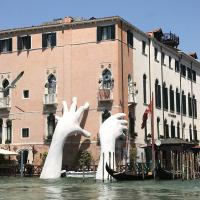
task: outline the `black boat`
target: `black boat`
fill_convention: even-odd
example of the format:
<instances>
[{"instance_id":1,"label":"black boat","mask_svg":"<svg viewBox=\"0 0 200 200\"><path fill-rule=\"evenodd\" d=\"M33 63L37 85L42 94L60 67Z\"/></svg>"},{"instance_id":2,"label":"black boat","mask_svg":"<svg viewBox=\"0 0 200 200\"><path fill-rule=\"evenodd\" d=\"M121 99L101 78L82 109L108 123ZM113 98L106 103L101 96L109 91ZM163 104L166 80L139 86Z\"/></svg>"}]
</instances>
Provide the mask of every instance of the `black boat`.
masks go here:
<instances>
[{"instance_id":1,"label":"black boat","mask_svg":"<svg viewBox=\"0 0 200 200\"><path fill-rule=\"evenodd\" d=\"M142 180L153 179L153 175L141 174L133 174L126 172L117 172L113 170L109 167L107 163L106 164L106 170L110 176L117 180L118 181L127 181Z\"/></svg>"},{"instance_id":2,"label":"black boat","mask_svg":"<svg viewBox=\"0 0 200 200\"><path fill-rule=\"evenodd\" d=\"M160 180L171 180L181 178L179 177L175 174L174 175L172 171L169 171L160 167L157 167L155 171L156 173L156 178Z\"/></svg>"}]
</instances>

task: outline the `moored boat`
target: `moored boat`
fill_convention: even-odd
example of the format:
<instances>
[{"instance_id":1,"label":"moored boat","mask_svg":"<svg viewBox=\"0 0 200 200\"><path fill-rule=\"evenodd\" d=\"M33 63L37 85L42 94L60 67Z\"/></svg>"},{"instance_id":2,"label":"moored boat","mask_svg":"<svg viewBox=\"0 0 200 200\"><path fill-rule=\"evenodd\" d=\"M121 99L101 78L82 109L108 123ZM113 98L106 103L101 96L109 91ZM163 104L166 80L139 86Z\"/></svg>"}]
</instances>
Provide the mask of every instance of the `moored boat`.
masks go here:
<instances>
[{"instance_id":1,"label":"moored boat","mask_svg":"<svg viewBox=\"0 0 200 200\"><path fill-rule=\"evenodd\" d=\"M152 179L153 177L153 175L143 174L145 175L141 174L134 174L126 172L117 172L113 170L109 167L107 163L106 164L106 170L110 176L117 180L118 181L130 181L143 180Z\"/></svg>"}]
</instances>

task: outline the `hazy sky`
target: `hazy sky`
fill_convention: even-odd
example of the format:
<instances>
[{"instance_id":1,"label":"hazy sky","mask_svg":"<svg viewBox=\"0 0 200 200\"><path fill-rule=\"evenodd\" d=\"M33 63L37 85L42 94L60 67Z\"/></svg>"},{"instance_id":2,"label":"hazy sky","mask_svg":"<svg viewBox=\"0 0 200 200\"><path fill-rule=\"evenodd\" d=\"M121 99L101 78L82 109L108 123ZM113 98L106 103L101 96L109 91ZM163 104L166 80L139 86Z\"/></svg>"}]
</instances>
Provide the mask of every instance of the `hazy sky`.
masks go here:
<instances>
[{"instance_id":1,"label":"hazy sky","mask_svg":"<svg viewBox=\"0 0 200 200\"><path fill-rule=\"evenodd\" d=\"M8 29L10 28L37 25L56 18L61 18L65 16L80 17L89 18L93 16L96 17L102 17L118 15L120 16L140 29L145 32L160 27L162 28L164 32L169 32L171 31L180 37L180 43L179 48L185 52L197 52L200 59L200 26L199 22L200 18L200 0L122 0L98 0L100 1L92 0L1 0L0 19L0 29Z\"/></svg>"}]
</instances>

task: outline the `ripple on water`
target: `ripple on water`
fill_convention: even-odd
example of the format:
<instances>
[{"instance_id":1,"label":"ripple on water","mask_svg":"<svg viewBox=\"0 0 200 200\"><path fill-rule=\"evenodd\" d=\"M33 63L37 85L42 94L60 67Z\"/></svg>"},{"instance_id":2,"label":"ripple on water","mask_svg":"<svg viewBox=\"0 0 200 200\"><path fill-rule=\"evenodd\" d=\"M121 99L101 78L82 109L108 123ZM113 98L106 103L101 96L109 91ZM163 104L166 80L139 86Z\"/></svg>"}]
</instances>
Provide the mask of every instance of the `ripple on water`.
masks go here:
<instances>
[{"instance_id":1,"label":"ripple on water","mask_svg":"<svg viewBox=\"0 0 200 200\"><path fill-rule=\"evenodd\" d=\"M100 200L121 199L158 200L167 200L171 199L180 200L195 200L200 199L200 185L198 180L192 181L186 181L182 182L181 180L171 181L142 181L102 183L96 182L92 179L86 179L84 183L81 179L72 179L66 178L55 180L48 181L46 180L41 180L38 178L4 178L6 177L0 179L0 200L26 200L44 200L48 199L57 200L74 199L85 200L93 200L95 199Z\"/></svg>"}]
</instances>

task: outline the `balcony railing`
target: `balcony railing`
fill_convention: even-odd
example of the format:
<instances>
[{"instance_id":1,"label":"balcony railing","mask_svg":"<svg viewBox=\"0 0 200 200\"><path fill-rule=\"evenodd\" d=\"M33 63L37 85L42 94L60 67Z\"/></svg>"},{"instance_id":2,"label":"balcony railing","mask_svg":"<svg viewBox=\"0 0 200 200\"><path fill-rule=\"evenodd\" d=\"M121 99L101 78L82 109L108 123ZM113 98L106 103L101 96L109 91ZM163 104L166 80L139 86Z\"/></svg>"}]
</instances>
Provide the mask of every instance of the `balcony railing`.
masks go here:
<instances>
[{"instance_id":1,"label":"balcony railing","mask_svg":"<svg viewBox=\"0 0 200 200\"><path fill-rule=\"evenodd\" d=\"M101 101L113 101L113 93L111 89L99 89L98 96L98 100Z\"/></svg>"},{"instance_id":2,"label":"balcony railing","mask_svg":"<svg viewBox=\"0 0 200 200\"><path fill-rule=\"evenodd\" d=\"M57 95L55 94L45 94L44 97L44 105L53 105L57 104Z\"/></svg>"},{"instance_id":3,"label":"balcony railing","mask_svg":"<svg viewBox=\"0 0 200 200\"><path fill-rule=\"evenodd\" d=\"M10 108L10 98L8 97L2 97L4 98L0 98L0 109L6 109Z\"/></svg>"}]
</instances>

